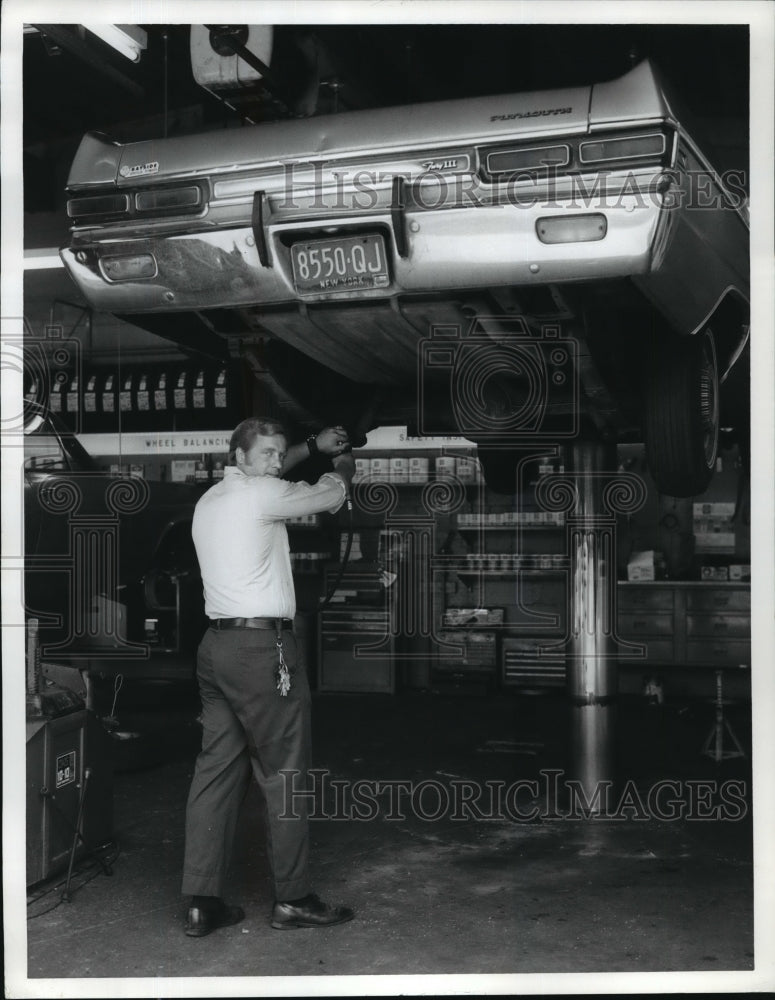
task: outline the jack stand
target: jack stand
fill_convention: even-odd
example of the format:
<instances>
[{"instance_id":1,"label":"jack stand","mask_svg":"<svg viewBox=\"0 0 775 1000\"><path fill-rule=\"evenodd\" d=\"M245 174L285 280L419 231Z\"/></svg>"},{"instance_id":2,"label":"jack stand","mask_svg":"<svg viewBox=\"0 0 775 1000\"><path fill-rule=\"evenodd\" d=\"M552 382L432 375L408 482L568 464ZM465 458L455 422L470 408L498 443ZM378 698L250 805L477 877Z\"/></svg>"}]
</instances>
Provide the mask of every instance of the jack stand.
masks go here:
<instances>
[{"instance_id":1,"label":"jack stand","mask_svg":"<svg viewBox=\"0 0 775 1000\"><path fill-rule=\"evenodd\" d=\"M717 763L723 760L747 756L742 747L728 720L724 717L723 683L722 679L723 670L716 670L716 697L715 701L716 711L715 722L702 748L702 754L709 756ZM724 730L726 730L736 749L724 750Z\"/></svg>"}]
</instances>

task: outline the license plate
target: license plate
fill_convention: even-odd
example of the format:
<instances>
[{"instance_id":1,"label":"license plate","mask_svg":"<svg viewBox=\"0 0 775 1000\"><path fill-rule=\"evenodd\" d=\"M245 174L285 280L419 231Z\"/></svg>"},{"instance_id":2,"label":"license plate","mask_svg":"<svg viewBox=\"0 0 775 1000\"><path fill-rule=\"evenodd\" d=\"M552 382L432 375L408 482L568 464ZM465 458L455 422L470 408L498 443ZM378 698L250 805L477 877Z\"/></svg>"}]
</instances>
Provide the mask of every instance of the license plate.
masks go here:
<instances>
[{"instance_id":1,"label":"license plate","mask_svg":"<svg viewBox=\"0 0 775 1000\"><path fill-rule=\"evenodd\" d=\"M290 249L295 287L300 292L332 292L386 287L389 283L384 239L381 235L373 234L330 239L323 239L294 244Z\"/></svg>"}]
</instances>

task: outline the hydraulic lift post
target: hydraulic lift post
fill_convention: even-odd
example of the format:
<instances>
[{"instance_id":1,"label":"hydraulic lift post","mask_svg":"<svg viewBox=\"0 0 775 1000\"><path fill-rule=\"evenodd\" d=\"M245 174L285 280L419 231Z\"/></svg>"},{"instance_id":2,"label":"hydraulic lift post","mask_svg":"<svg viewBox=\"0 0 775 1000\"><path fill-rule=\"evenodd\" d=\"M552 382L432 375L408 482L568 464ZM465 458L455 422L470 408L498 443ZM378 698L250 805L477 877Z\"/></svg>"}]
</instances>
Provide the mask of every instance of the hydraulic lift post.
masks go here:
<instances>
[{"instance_id":1,"label":"hydraulic lift post","mask_svg":"<svg viewBox=\"0 0 775 1000\"><path fill-rule=\"evenodd\" d=\"M569 704L568 777L580 783L591 812L605 811L613 789L616 709L618 683L615 634L616 624L616 517L611 498L611 488L616 482L616 447L599 442L582 440L569 446L569 463L576 496L574 508L568 515L569 562L567 666L566 687Z\"/></svg>"}]
</instances>

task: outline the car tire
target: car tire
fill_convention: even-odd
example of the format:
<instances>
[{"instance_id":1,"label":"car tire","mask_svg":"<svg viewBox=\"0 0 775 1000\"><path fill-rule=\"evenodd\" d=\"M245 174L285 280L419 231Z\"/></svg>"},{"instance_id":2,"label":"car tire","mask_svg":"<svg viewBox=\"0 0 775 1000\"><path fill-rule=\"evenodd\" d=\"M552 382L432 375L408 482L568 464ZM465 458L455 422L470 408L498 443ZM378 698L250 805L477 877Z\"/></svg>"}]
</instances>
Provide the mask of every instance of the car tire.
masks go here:
<instances>
[{"instance_id":1,"label":"car tire","mask_svg":"<svg viewBox=\"0 0 775 1000\"><path fill-rule=\"evenodd\" d=\"M719 380L713 332L707 327L700 333L669 344L662 342L647 366L644 390L644 431L646 461L659 493L676 497L695 496L705 492L714 472L718 450L719 428Z\"/></svg>"}]
</instances>

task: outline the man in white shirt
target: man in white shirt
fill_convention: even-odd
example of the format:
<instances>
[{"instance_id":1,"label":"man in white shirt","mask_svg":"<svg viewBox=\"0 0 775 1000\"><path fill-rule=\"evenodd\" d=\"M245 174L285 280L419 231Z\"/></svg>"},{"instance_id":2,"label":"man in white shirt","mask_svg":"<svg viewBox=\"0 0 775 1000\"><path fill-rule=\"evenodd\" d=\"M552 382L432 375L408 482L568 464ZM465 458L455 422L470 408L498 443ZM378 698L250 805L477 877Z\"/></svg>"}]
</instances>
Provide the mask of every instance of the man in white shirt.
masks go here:
<instances>
[{"instance_id":1,"label":"man in white shirt","mask_svg":"<svg viewBox=\"0 0 775 1000\"><path fill-rule=\"evenodd\" d=\"M327 428L305 443L288 449L286 432L278 422L251 418L238 425L230 441L230 463L221 482L208 489L196 505L192 530L203 582L206 613L211 623L198 649L197 674L202 704L203 737L187 804L183 894L191 896L185 934L200 937L244 919L243 909L223 902L222 895L240 806L252 773L260 787L266 803L267 851L276 895L270 924L277 929L328 925L352 919L352 909L325 905L312 891L308 879L309 834L306 810L294 801L293 817L286 815L285 771L305 778L310 765L310 695L308 681L292 627L296 608L285 519L298 515L338 510L345 500L355 467L344 428ZM330 456L335 471L322 475L316 484L284 481L280 475L309 454L319 451Z\"/></svg>"}]
</instances>

